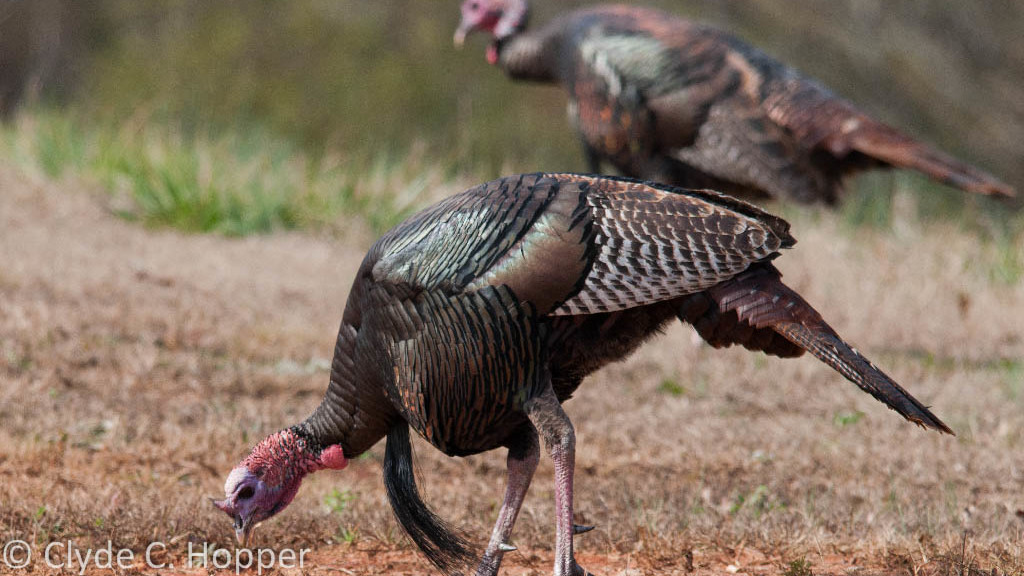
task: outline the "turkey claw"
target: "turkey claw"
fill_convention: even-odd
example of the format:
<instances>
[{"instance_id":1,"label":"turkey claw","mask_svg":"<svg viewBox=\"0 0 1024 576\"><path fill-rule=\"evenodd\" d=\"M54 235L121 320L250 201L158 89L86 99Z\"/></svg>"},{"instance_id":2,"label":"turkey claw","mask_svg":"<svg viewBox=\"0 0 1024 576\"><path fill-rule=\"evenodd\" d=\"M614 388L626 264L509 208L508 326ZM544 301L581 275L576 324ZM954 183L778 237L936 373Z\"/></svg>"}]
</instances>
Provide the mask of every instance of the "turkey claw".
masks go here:
<instances>
[{"instance_id":1,"label":"turkey claw","mask_svg":"<svg viewBox=\"0 0 1024 576\"><path fill-rule=\"evenodd\" d=\"M574 562L572 572L572 576L597 576L589 572L583 568L578 564Z\"/></svg>"},{"instance_id":2,"label":"turkey claw","mask_svg":"<svg viewBox=\"0 0 1024 576\"><path fill-rule=\"evenodd\" d=\"M595 526L589 525L583 525L573 524L573 536L578 535L586 533L594 530Z\"/></svg>"}]
</instances>

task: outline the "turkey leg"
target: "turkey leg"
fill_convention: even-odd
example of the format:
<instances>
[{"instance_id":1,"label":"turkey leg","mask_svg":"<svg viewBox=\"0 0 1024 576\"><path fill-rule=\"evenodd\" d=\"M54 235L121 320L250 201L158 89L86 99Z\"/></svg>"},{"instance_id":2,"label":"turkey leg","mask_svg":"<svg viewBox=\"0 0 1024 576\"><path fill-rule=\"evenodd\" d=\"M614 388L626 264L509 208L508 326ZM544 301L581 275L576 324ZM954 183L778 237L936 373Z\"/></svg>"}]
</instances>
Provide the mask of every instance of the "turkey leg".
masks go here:
<instances>
[{"instance_id":1,"label":"turkey leg","mask_svg":"<svg viewBox=\"0 0 1024 576\"><path fill-rule=\"evenodd\" d=\"M525 411L542 438L551 455L555 470L555 511L556 517L555 576L589 576L589 573L576 564L573 554L573 538L575 531L573 520L573 483L575 440L575 433L571 422L558 401L549 385L542 394L526 402Z\"/></svg>"},{"instance_id":2,"label":"turkey leg","mask_svg":"<svg viewBox=\"0 0 1024 576\"><path fill-rule=\"evenodd\" d=\"M507 464L508 483L503 503L488 546L475 576L496 576L504 553L516 549L509 544L510 535L537 466L540 453L536 429L528 423L508 449Z\"/></svg>"},{"instance_id":3,"label":"turkey leg","mask_svg":"<svg viewBox=\"0 0 1024 576\"><path fill-rule=\"evenodd\" d=\"M601 174L601 160L600 156L594 148L585 142L583 144L583 151L587 165L587 168L591 174Z\"/></svg>"}]
</instances>

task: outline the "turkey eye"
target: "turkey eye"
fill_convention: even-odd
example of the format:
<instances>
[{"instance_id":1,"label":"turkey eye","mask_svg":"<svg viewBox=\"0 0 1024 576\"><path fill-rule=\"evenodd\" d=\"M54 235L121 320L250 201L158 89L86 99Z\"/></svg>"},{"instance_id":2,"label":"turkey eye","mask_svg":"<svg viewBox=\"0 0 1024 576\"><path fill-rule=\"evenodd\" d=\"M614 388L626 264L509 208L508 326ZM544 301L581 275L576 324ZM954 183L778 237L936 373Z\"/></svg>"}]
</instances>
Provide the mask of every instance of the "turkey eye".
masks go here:
<instances>
[{"instance_id":1,"label":"turkey eye","mask_svg":"<svg viewBox=\"0 0 1024 576\"><path fill-rule=\"evenodd\" d=\"M470 3L470 9L474 11L478 10L479 8L479 3L475 1Z\"/></svg>"},{"instance_id":2,"label":"turkey eye","mask_svg":"<svg viewBox=\"0 0 1024 576\"><path fill-rule=\"evenodd\" d=\"M254 495L254 489L250 486L245 486L238 492L237 497L238 500L246 500L250 498Z\"/></svg>"}]
</instances>

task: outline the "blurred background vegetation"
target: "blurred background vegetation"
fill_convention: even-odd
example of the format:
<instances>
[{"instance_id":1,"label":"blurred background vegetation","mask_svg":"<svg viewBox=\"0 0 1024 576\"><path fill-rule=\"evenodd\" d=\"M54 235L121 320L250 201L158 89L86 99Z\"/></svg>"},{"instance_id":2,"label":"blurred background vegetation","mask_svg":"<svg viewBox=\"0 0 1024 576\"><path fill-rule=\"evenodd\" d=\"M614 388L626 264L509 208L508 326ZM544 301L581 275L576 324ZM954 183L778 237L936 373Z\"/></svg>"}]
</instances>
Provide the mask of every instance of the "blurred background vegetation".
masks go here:
<instances>
[{"instance_id":1,"label":"blurred background vegetation","mask_svg":"<svg viewBox=\"0 0 1024 576\"><path fill-rule=\"evenodd\" d=\"M1 154L37 166L50 177L73 175L96 179L114 195L113 208L128 217L195 230L240 234L284 228L330 225L342 214L358 214L379 231L418 205L419 193L442 182L480 180L515 171L584 169L582 155L565 118L565 97L557 87L513 84L484 61L485 38L473 38L465 51L454 50L451 37L458 20L458 0L431 2L404 0L293 0L289 2L172 0L0 0L0 110L5 121ZM724 27L821 81L879 117L988 170L1024 190L1024 166L1019 141L1024 128L1024 4L1016 0L917 0L895 3L882 0L646 0L647 4ZM918 203L925 213L988 221L995 207L909 176L860 178L854 188L869 188L845 208L853 219L886 222L893 187L925 188ZM534 0L534 25L587 2Z\"/></svg>"}]
</instances>

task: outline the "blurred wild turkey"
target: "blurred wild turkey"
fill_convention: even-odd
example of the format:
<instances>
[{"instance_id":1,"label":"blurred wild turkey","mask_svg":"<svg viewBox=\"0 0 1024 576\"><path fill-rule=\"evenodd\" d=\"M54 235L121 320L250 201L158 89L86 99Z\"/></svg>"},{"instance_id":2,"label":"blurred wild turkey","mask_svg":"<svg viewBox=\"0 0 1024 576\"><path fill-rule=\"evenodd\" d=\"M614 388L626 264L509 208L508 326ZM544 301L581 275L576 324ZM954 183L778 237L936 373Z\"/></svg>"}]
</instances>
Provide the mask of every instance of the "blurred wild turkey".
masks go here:
<instances>
[{"instance_id":1,"label":"blurred wild turkey","mask_svg":"<svg viewBox=\"0 0 1024 576\"><path fill-rule=\"evenodd\" d=\"M569 174L534 174L509 177L483 184L430 207L389 231L369 250L353 284L337 338L329 386L322 404L304 421L267 437L228 475L224 499L214 503L234 519L237 537L245 545L254 526L282 510L294 497L305 474L325 468L338 469L385 437L384 481L396 518L433 563L447 573L474 563L479 575L496 575L539 458L539 439L543 439L555 464L556 575L582 574L572 554L572 537L588 528L573 525L574 430L561 406L588 375L607 363L622 359L674 318L690 323L715 348L736 344L782 357L796 357L806 350L912 422L950 434L946 424L842 340L800 296L783 284L771 260L794 243L786 222L744 203L713 192L696 192L629 180ZM447 455L462 456L507 447L508 486L494 531L482 556L422 503L414 481L409 427Z\"/></svg>"},{"instance_id":2,"label":"blurred wild turkey","mask_svg":"<svg viewBox=\"0 0 1024 576\"><path fill-rule=\"evenodd\" d=\"M893 167L915 169L945 184L978 194L1012 196L1015 191L992 176L913 139L871 117L817 83L728 33L655 10L630 6L606 6L581 9L555 19L539 31L527 32L528 0L465 0L455 41L458 46L475 29L490 32L494 39L487 51L487 59L515 79L560 83L569 94L569 114L578 129L591 172L598 173L604 160L626 175L691 188L710 188L731 194L835 205L845 176L870 168Z\"/></svg>"}]
</instances>

